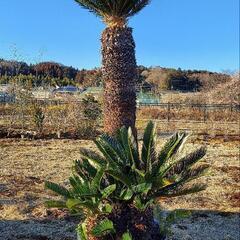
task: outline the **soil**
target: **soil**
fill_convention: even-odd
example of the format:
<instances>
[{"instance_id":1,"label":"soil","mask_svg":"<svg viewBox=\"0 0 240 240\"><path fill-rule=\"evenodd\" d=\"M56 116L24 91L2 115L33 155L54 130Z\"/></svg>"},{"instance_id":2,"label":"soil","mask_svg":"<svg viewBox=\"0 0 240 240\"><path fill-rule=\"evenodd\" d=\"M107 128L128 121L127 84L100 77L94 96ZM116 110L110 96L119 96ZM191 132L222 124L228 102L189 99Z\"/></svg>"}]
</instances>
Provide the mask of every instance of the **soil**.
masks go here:
<instances>
[{"instance_id":1,"label":"soil","mask_svg":"<svg viewBox=\"0 0 240 240\"><path fill-rule=\"evenodd\" d=\"M72 161L79 158L79 148L84 147L94 149L95 147L91 141L83 140L69 140L64 139L54 140L0 139L0 162L1 166L0 177L0 240L15 240L19 239L26 240L69 240L76 239L75 229L78 219L70 218L67 213L56 210L46 210L43 204L44 200L53 197L52 193L45 190L43 185L45 180L49 180L66 185L69 174L70 176ZM191 210L192 214L189 218L179 221L171 226L172 235L168 238L172 240L187 239L200 240L204 239L215 240L235 240L239 239L239 222L240 194L239 189L240 185L239 146L239 142L233 139L227 138L201 138L192 137L186 147L186 153L203 144L207 145L208 151L207 156L203 161L211 165L211 173L199 180L208 184L207 190L197 194L160 201L161 207L167 211L171 211L175 209L186 209ZM159 147L163 144L164 140L159 140Z\"/></svg>"}]
</instances>

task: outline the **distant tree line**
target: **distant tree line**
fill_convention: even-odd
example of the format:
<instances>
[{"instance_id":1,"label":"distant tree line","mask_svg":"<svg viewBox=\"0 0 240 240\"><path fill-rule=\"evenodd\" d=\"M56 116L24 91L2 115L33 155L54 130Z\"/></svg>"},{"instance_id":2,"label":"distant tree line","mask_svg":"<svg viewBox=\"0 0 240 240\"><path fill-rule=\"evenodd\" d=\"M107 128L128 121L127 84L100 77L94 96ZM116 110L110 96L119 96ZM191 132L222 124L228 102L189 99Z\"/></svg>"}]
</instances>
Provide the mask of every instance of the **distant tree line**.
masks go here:
<instances>
[{"instance_id":1,"label":"distant tree line","mask_svg":"<svg viewBox=\"0 0 240 240\"><path fill-rule=\"evenodd\" d=\"M102 76L101 69L97 68L90 70L83 69L79 70L71 66L67 66L53 62L43 62L36 64L28 64L24 62L14 61L7 61L3 59L0 59L0 84L4 84L15 81L18 81L24 84L29 84L33 86L57 86L76 85L81 87L98 86L102 84ZM142 86L146 90L150 89L156 91L169 90L196 91L213 89L216 85L226 83L230 78L230 76L226 74L195 70L187 70L156 67L149 67L139 66L137 70L138 72L138 79L137 77L138 86Z\"/></svg>"},{"instance_id":2,"label":"distant tree line","mask_svg":"<svg viewBox=\"0 0 240 240\"><path fill-rule=\"evenodd\" d=\"M183 70L179 68L177 69L157 67L153 67L147 68L141 67L140 76L141 81L146 85L147 84L151 86L155 91L169 90L192 91L210 90L216 87L216 85L225 83L231 80L231 76L230 75L219 73L207 71L191 70Z\"/></svg>"}]
</instances>

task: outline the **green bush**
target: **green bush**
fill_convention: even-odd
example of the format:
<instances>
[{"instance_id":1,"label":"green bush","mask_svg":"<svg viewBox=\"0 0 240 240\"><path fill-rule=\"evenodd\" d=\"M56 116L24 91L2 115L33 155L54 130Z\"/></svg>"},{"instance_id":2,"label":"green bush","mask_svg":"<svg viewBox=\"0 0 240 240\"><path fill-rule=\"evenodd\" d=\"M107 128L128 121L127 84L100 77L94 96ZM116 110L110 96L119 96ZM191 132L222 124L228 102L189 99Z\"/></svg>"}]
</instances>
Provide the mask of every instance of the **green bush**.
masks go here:
<instances>
[{"instance_id":1,"label":"green bush","mask_svg":"<svg viewBox=\"0 0 240 240\"><path fill-rule=\"evenodd\" d=\"M156 150L156 134L154 124L149 121L144 133L141 151L139 151L138 144L132 133L131 129L121 128L116 135L116 137L112 137L106 134L101 135L94 141L100 153L87 149L81 149L81 160L75 161L72 175L69 179L70 185L69 189L47 181L45 187L64 197L61 201L48 201L46 206L51 207L65 208L69 209L72 214L82 214L83 222L78 226L77 231L82 240L86 239L90 236L94 239L120 239L162 239L160 232L160 224L156 225L153 214L153 209L158 203L160 197L174 197L198 192L204 190L207 186L200 184L188 184L193 180L203 175L209 166L202 164L195 165L205 156L206 149L202 147L190 154L185 156L181 156L181 149L188 136L186 133L178 133L172 136L163 147L159 153Z\"/></svg>"},{"instance_id":2,"label":"green bush","mask_svg":"<svg viewBox=\"0 0 240 240\"><path fill-rule=\"evenodd\" d=\"M33 121L36 128L39 133L42 133L43 129L45 116L42 108L39 104L35 103L32 108Z\"/></svg>"}]
</instances>

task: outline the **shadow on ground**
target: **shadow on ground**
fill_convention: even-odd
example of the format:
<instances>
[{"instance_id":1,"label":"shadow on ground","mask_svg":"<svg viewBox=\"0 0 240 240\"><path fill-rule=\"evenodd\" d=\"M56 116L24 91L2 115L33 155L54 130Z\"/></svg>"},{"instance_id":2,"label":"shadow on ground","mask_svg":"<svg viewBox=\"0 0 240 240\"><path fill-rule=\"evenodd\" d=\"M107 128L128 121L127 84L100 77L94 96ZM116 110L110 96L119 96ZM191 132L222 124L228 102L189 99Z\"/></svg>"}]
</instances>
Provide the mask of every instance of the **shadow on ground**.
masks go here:
<instances>
[{"instance_id":1,"label":"shadow on ground","mask_svg":"<svg viewBox=\"0 0 240 240\"><path fill-rule=\"evenodd\" d=\"M192 211L191 217L181 220L171 226L172 235L167 239L176 240L236 240L240 239L239 227L240 213L232 213L212 211ZM45 219L39 220L35 219L21 220L0 220L0 240L5 240L75 240L76 238L75 228L77 223L77 219L72 219L68 217L67 219Z\"/></svg>"}]
</instances>

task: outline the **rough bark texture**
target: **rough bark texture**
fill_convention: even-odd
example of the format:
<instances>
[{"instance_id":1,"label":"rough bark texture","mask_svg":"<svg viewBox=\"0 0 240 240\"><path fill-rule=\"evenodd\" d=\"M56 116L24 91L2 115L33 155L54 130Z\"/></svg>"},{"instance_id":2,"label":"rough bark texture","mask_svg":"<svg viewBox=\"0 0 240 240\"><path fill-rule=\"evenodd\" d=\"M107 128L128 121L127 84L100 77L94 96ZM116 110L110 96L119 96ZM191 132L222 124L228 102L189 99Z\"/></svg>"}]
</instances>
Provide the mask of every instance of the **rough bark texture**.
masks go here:
<instances>
[{"instance_id":1,"label":"rough bark texture","mask_svg":"<svg viewBox=\"0 0 240 240\"><path fill-rule=\"evenodd\" d=\"M113 221L116 231L116 236L114 236L114 239L118 240L122 240L122 235L129 230L131 233L134 240L163 240L164 238L160 233L160 229L158 224L154 221L153 210L150 208L143 212L136 209L134 206L130 205L124 205L120 204L115 206L111 215L109 219Z\"/></svg>"},{"instance_id":2,"label":"rough bark texture","mask_svg":"<svg viewBox=\"0 0 240 240\"><path fill-rule=\"evenodd\" d=\"M135 48L135 44L132 35L132 29L127 27L109 27L104 30L102 37L102 68L104 84L104 131L112 135L116 132L116 130L123 126L130 127L135 131L136 111L136 69Z\"/></svg>"}]
</instances>

